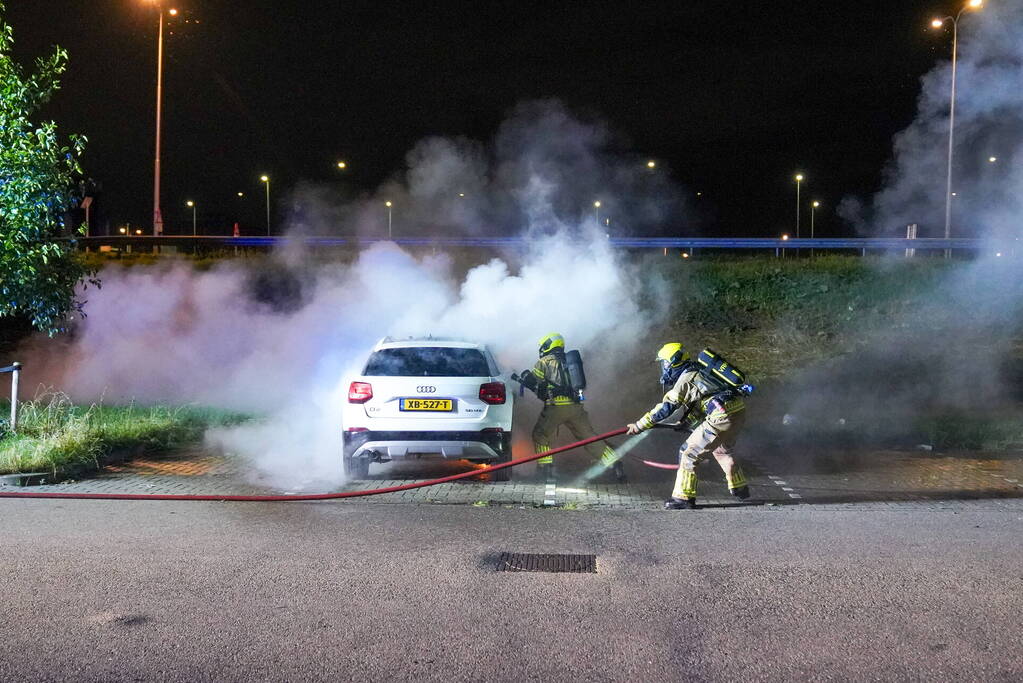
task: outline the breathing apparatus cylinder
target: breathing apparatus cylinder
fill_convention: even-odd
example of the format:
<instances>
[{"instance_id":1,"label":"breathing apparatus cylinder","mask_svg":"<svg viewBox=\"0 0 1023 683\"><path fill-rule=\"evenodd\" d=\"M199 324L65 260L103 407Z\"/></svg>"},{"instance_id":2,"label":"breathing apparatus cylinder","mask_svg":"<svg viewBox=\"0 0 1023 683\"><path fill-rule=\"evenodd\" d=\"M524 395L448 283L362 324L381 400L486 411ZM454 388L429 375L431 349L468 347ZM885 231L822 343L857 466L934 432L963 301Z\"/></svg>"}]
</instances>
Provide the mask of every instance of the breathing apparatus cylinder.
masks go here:
<instances>
[{"instance_id":1,"label":"breathing apparatus cylinder","mask_svg":"<svg viewBox=\"0 0 1023 683\"><path fill-rule=\"evenodd\" d=\"M565 358L565 363L568 373L571 387L580 401L585 400L584 392L586 388L587 384L584 367L580 352L577 350L571 350L566 353Z\"/></svg>"}]
</instances>

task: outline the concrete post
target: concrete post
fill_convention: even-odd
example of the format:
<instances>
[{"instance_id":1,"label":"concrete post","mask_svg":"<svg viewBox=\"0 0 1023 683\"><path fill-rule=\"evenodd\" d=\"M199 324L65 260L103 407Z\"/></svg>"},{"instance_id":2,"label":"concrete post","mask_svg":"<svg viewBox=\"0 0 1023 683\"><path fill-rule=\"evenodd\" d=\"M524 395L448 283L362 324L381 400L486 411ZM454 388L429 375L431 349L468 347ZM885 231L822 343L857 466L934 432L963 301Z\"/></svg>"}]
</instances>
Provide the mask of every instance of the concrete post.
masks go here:
<instances>
[{"instance_id":1,"label":"concrete post","mask_svg":"<svg viewBox=\"0 0 1023 683\"><path fill-rule=\"evenodd\" d=\"M12 385L10 423L12 432L16 430L17 426L18 387L19 386L20 370L22 366L18 361L12 364Z\"/></svg>"}]
</instances>

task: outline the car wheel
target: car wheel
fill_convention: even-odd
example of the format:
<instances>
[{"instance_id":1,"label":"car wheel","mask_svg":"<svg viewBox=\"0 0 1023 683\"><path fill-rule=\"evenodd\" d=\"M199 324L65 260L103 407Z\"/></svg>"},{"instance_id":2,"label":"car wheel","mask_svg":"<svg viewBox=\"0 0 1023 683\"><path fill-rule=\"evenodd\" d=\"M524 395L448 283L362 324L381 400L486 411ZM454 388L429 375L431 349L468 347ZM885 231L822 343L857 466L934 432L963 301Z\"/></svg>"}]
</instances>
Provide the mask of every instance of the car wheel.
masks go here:
<instances>
[{"instance_id":1,"label":"car wheel","mask_svg":"<svg viewBox=\"0 0 1023 683\"><path fill-rule=\"evenodd\" d=\"M504 433L502 436L501 446L498 459L493 464L500 464L512 461L512 437L511 433ZM493 481L509 481L511 477L511 472L512 468L506 468L492 473Z\"/></svg>"}]
</instances>

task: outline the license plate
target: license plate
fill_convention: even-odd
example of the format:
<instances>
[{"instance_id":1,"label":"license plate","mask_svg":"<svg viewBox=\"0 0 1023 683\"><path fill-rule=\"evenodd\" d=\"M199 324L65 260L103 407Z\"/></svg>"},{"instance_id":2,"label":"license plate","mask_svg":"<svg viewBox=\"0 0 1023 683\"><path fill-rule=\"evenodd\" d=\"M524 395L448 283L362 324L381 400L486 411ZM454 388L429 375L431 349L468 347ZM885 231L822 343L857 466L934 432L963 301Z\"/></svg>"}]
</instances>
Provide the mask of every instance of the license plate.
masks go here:
<instances>
[{"instance_id":1,"label":"license plate","mask_svg":"<svg viewBox=\"0 0 1023 683\"><path fill-rule=\"evenodd\" d=\"M439 399L403 398L400 402L400 411L452 412L454 409L454 403L452 399Z\"/></svg>"}]
</instances>

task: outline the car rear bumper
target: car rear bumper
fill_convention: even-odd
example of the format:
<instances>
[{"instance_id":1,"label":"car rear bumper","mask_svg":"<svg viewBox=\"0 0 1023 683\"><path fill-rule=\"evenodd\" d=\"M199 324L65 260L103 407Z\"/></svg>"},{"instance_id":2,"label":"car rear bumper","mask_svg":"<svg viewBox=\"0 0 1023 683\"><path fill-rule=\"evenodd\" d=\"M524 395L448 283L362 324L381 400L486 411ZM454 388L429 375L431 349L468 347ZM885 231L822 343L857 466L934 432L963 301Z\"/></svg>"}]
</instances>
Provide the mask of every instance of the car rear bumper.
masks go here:
<instances>
[{"instance_id":1,"label":"car rear bumper","mask_svg":"<svg viewBox=\"0 0 1023 683\"><path fill-rule=\"evenodd\" d=\"M345 436L346 452L353 457L377 457L388 459L425 455L437 456L447 459L466 459L495 460L500 458L500 454L503 432L348 432Z\"/></svg>"}]
</instances>

